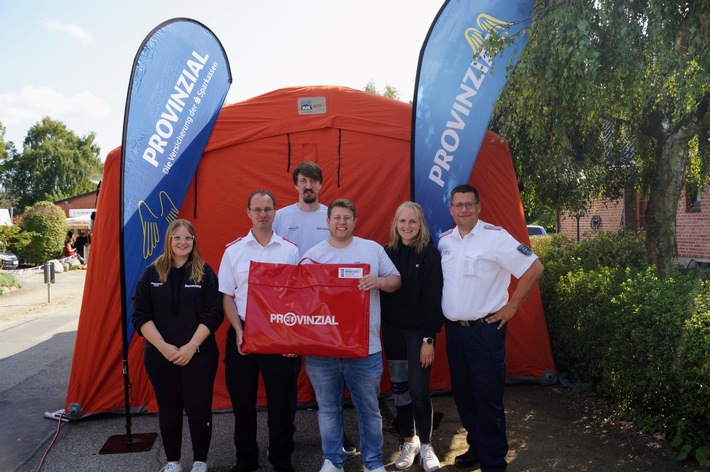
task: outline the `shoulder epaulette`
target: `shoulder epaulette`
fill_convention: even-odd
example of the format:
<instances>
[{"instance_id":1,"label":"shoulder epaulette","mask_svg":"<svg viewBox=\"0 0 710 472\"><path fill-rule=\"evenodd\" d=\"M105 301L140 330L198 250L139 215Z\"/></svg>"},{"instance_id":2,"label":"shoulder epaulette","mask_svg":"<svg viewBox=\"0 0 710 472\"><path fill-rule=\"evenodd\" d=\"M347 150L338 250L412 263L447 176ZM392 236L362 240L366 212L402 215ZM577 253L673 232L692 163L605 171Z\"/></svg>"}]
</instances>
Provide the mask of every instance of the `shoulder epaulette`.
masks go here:
<instances>
[{"instance_id":1,"label":"shoulder epaulette","mask_svg":"<svg viewBox=\"0 0 710 472\"><path fill-rule=\"evenodd\" d=\"M226 247L228 247L238 242L244 238L242 237L240 237L235 240L227 244Z\"/></svg>"},{"instance_id":2,"label":"shoulder epaulette","mask_svg":"<svg viewBox=\"0 0 710 472\"><path fill-rule=\"evenodd\" d=\"M503 228L501 226L489 225L484 225L484 229L487 230L492 230L499 231Z\"/></svg>"},{"instance_id":3,"label":"shoulder epaulette","mask_svg":"<svg viewBox=\"0 0 710 472\"><path fill-rule=\"evenodd\" d=\"M298 247L297 243L294 242L287 239L288 238L281 237L283 240L294 245L294 246Z\"/></svg>"},{"instance_id":4,"label":"shoulder epaulette","mask_svg":"<svg viewBox=\"0 0 710 472\"><path fill-rule=\"evenodd\" d=\"M439 239L441 239L443 237L448 235L453 232L453 228L439 235Z\"/></svg>"}]
</instances>

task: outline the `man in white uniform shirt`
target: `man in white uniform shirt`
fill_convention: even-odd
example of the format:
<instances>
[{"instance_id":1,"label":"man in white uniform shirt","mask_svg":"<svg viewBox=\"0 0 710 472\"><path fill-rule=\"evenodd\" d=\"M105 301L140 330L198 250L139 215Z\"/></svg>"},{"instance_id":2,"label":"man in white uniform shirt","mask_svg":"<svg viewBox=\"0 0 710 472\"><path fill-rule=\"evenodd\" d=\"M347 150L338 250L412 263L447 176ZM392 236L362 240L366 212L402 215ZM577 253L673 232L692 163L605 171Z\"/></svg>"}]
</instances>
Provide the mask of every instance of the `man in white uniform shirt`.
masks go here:
<instances>
[{"instance_id":1,"label":"man in white uniform shirt","mask_svg":"<svg viewBox=\"0 0 710 472\"><path fill-rule=\"evenodd\" d=\"M385 472L382 456L383 439L382 422L379 406L380 381L383 370L380 336L380 304L379 289L390 293L400 288L401 282L399 273L382 246L375 242L353 236L356 220L356 210L353 203L345 199L337 199L328 206L328 223L330 238L318 244L306 252L304 256L320 263L369 263L370 273L360 279L358 289L370 292L370 328L368 358L340 358L308 356L306 360L306 370L314 388L318 405L318 418L324 461L321 472L342 472L346 455L343 449L343 422L342 417L343 385L347 384L360 426L360 448L366 472Z\"/></svg>"},{"instance_id":2,"label":"man in white uniform shirt","mask_svg":"<svg viewBox=\"0 0 710 472\"><path fill-rule=\"evenodd\" d=\"M506 457L508 450L503 399L506 371L505 361L507 323L534 288L543 271L543 265L528 247L515 240L503 228L478 220L481 206L477 190L469 185L459 185L451 191L450 212L456 224L455 228L441 235L438 247L440 252L443 276L442 309L446 319L446 339L452 389L460 418L467 431L468 452L455 458L455 466L469 469L480 462L482 472L501 472L507 469ZM508 291L511 275L519 279L515 291L509 298Z\"/></svg>"},{"instance_id":3,"label":"man in white uniform shirt","mask_svg":"<svg viewBox=\"0 0 710 472\"><path fill-rule=\"evenodd\" d=\"M247 321L246 313L249 267L250 261L294 264L298 263L298 250L295 244L285 240L272 230L276 204L273 195L265 190L256 190L249 196L247 213L254 225L247 235L229 244L223 256L219 270L219 290L223 295L223 306L225 314L231 325L227 334L225 357L225 378L235 417L234 439L236 451L236 466L229 472L249 472L259 469L258 457L256 406L259 372L263 377L268 403L269 444L268 449L269 460L276 472L294 472L290 459L294 449L293 434L293 424L290 411L290 400L296 388L294 357L290 356L242 353L244 326Z\"/></svg>"}]
</instances>

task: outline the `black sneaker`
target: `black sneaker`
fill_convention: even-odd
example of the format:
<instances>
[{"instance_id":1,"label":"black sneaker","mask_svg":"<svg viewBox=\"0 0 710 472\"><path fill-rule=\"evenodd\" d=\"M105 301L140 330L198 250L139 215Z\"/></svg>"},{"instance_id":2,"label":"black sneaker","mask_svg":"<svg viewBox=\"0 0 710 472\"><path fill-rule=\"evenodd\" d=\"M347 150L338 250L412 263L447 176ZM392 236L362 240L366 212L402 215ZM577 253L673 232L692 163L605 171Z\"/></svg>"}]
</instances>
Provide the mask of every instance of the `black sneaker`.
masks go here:
<instances>
[{"instance_id":1,"label":"black sneaker","mask_svg":"<svg viewBox=\"0 0 710 472\"><path fill-rule=\"evenodd\" d=\"M357 449L346 436L344 436L343 449L346 455L349 456L355 455L357 453Z\"/></svg>"},{"instance_id":2,"label":"black sneaker","mask_svg":"<svg viewBox=\"0 0 710 472\"><path fill-rule=\"evenodd\" d=\"M255 471L259 469L259 467L258 463L253 464L239 463L231 469L230 468L230 472L251 472Z\"/></svg>"},{"instance_id":3,"label":"black sneaker","mask_svg":"<svg viewBox=\"0 0 710 472\"><path fill-rule=\"evenodd\" d=\"M473 449L469 448L465 453L455 457L455 461L454 463L457 468L471 468L479 462L475 452Z\"/></svg>"}]
</instances>

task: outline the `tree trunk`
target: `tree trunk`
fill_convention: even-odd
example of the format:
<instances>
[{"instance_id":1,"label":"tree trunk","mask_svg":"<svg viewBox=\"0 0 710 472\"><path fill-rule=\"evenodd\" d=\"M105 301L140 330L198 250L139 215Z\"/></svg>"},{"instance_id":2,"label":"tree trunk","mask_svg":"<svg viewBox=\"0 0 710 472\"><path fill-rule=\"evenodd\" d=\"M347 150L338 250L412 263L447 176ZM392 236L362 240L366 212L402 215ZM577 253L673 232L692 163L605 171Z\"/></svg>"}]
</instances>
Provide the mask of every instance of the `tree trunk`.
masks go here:
<instances>
[{"instance_id":1,"label":"tree trunk","mask_svg":"<svg viewBox=\"0 0 710 472\"><path fill-rule=\"evenodd\" d=\"M624 219L623 223L625 228L630 231L638 231L637 220L638 220L636 212L637 210L637 194L632 177L629 177L625 183L624 192Z\"/></svg>"},{"instance_id":2,"label":"tree trunk","mask_svg":"<svg viewBox=\"0 0 710 472\"><path fill-rule=\"evenodd\" d=\"M650 190L650 195L646 212L646 221L647 227L646 242L649 261L656 264L656 269L658 276L665 279L672 275L674 268L674 262L677 255L676 224L677 206L685 179L685 170L689 154L688 143L693 134L689 128L684 126L667 136L665 141L656 141L655 157L655 165Z\"/></svg>"}]
</instances>

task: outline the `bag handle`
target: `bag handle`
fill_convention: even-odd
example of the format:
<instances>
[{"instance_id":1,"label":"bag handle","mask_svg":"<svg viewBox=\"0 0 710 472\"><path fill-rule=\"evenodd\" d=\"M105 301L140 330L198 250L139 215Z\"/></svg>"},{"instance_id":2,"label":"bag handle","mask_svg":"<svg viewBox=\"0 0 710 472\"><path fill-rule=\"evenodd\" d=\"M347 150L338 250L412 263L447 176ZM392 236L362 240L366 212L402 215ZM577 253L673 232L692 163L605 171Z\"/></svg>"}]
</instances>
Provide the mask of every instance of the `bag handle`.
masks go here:
<instances>
[{"instance_id":1,"label":"bag handle","mask_svg":"<svg viewBox=\"0 0 710 472\"><path fill-rule=\"evenodd\" d=\"M300 265L304 263L304 261L310 261L310 263L315 264L322 264L312 259L307 257L302 257L298 263L298 265Z\"/></svg>"}]
</instances>

